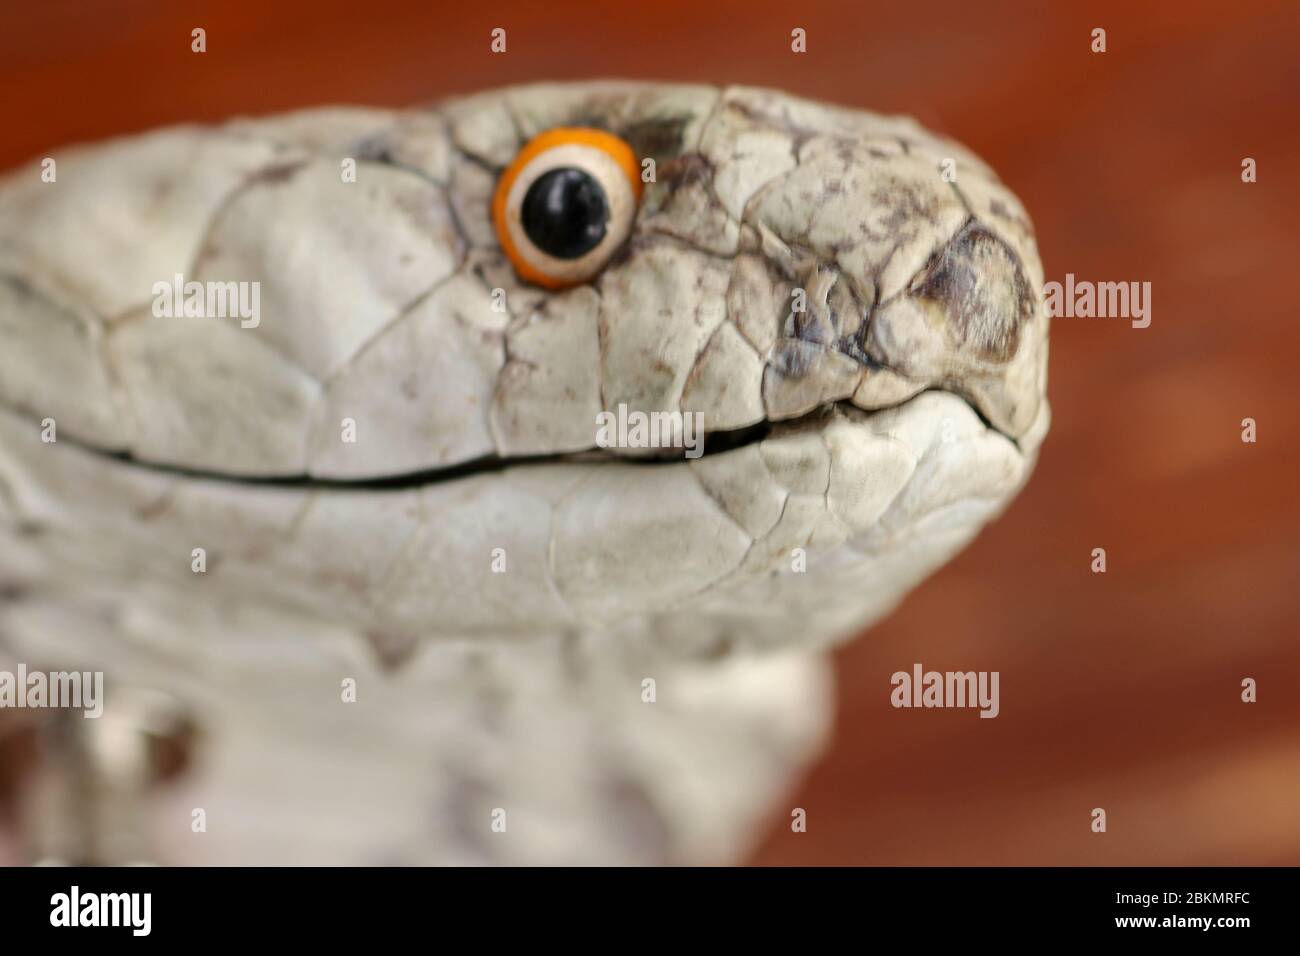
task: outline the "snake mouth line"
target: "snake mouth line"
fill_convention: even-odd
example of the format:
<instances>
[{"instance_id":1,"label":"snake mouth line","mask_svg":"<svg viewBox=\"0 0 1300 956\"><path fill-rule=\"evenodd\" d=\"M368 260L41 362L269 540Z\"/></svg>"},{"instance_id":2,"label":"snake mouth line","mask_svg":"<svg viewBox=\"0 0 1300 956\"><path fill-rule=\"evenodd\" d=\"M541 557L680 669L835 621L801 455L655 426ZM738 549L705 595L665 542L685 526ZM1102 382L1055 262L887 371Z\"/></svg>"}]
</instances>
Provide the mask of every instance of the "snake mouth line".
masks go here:
<instances>
[{"instance_id":1,"label":"snake mouth line","mask_svg":"<svg viewBox=\"0 0 1300 956\"><path fill-rule=\"evenodd\" d=\"M683 448L651 449L649 455L631 455L593 446L587 450L518 456L489 455L454 465L413 471L395 475L356 479L317 477L303 474L282 476L240 476L176 465L143 461L128 453L104 451L74 439L69 442L97 456L135 468L197 480L244 486L280 487L305 490L396 491L436 485L482 475L498 473L514 467L547 464L625 464L645 467L686 462L735 450L758 443L778 432L790 432L817 427L829 419L837 410L863 421L880 412L904 407L926 392L939 392L961 398L989 430L1001 435L1019 451L1019 440L995 427L974 403L946 389L936 387L927 389L896 404L872 410L862 409L846 401L828 402L794 418L762 421L749 426L703 433L703 452L695 459L688 459Z\"/></svg>"},{"instance_id":2,"label":"snake mouth line","mask_svg":"<svg viewBox=\"0 0 1300 956\"><path fill-rule=\"evenodd\" d=\"M622 464L651 466L689 461L683 448L648 449L645 456L621 454L614 450L593 446L585 450L517 456L487 455L454 465L436 467L393 475L354 479L317 477L303 474L280 476L247 476L227 474L171 464L144 461L126 452L110 452L73 440L79 447L96 455L131 467L193 479L236 485L315 489L370 491L400 490L431 486L477 476L498 473L514 467L548 464ZM747 427L703 433L702 458L761 442L777 428L794 427L824 418L838 403L830 403L796 418L777 422L765 420Z\"/></svg>"}]
</instances>

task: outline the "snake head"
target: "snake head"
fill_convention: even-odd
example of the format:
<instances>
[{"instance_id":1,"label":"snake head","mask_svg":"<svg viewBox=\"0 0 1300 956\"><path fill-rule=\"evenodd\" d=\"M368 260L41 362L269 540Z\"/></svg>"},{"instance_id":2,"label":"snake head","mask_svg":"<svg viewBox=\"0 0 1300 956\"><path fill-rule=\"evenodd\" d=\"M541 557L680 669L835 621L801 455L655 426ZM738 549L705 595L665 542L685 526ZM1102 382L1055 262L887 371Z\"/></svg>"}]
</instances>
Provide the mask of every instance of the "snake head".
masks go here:
<instances>
[{"instance_id":1,"label":"snake head","mask_svg":"<svg viewBox=\"0 0 1300 956\"><path fill-rule=\"evenodd\" d=\"M877 615L969 539L1024 483L1046 429L1047 317L1032 230L1021 205L978 158L907 120L817 104L769 90L611 82L537 85L496 91L410 111L333 109L167 130L58 154L58 184L21 170L0 185L0 402L27 436L34 420L58 419L61 440L118 476L126 500L175 481L211 503L190 517L220 539L217 515L236 515L254 545L230 542L228 567L244 563L249 588L297 589L343 618L400 632L636 626L704 647L725 639L784 644L845 631ZM602 417L617 413L699 423L700 444L688 449L684 426L665 447L600 440ZM516 556L509 598L486 599L483 556L502 544ZM377 567L340 570L325 540L371 540ZM316 502L290 529L250 503L278 493ZM17 489L50 481L45 465L14 451L6 484ZM348 573L356 594L318 595L309 582ZM364 525L356 492L402 527ZM611 142L612 165L585 166L580 147ZM201 300L194 315L159 309L159 298L188 302L192 282ZM77 499L76 469L61 469L64 497ZM206 316L214 288L237 307ZM569 151L529 167L553 140ZM524 238L550 258L520 259ZM506 180L528 167L536 174L517 190ZM246 528L265 518L265 540Z\"/></svg>"},{"instance_id":2,"label":"snake head","mask_svg":"<svg viewBox=\"0 0 1300 956\"><path fill-rule=\"evenodd\" d=\"M1002 509L1028 477L1046 428L1047 322L1032 231L1018 203L976 157L906 121L821 105L765 90L622 83L581 83L513 88L411 110L329 109L154 132L51 155L0 180L0 657L47 661L52 654L169 693L205 725L184 806L224 807L220 839L169 839L179 852L273 861L289 846L303 859L373 861L375 850L451 861L716 860L729 858L826 731L831 694L820 649L879 617ZM511 808L510 839L486 829L491 807Z\"/></svg>"}]
</instances>

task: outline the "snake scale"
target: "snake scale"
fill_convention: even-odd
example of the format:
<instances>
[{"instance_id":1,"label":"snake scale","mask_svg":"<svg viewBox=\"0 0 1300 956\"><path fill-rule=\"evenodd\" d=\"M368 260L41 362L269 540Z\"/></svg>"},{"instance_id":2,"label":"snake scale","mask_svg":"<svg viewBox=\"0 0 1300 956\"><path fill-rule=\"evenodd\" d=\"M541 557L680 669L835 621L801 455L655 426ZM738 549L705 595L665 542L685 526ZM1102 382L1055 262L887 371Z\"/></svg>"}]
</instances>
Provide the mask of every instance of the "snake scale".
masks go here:
<instances>
[{"instance_id":1,"label":"snake scale","mask_svg":"<svg viewBox=\"0 0 1300 956\"><path fill-rule=\"evenodd\" d=\"M106 672L106 716L125 686L161 688L185 705L199 729L187 773L147 796L147 843L159 860L188 863L709 863L739 860L825 738L832 695L825 651L877 620L996 516L1027 480L1046 430L1047 315L1032 228L1022 206L978 157L914 123L753 89L597 81L509 88L413 109L330 108L157 131L54 153L52 182L33 163L0 179L0 659ZM595 420L613 410L699 415L704 453L597 445ZM203 284L257 283L259 317L159 315L154 287L174 279ZM537 184L506 191L506 169ZM587 131L550 146L552 130Z\"/></svg>"}]
</instances>

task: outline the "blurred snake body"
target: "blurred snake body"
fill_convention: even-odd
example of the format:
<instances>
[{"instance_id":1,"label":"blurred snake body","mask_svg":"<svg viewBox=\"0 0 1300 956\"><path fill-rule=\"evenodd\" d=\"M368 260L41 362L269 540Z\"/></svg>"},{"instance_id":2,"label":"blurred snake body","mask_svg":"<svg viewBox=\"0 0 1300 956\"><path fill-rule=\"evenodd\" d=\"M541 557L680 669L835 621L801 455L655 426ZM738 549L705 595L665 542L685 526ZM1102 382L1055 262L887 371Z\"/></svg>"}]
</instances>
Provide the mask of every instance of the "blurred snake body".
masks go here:
<instances>
[{"instance_id":1,"label":"blurred snake body","mask_svg":"<svg viewBox=\"0 0 1300 956\"><path fill-rule=\"evenodd\" d=\"M158 857L169 862L551 863L718 862L740 859L824 737L832 694L823 651L879 618L993 518L1027 480L1048 424L1044 283L1029 220L1018 201L977 157L909 121L814 103L762 89L605 82L516 87L411 110L333 108L154 132L54 153L53 182L34 163L0 179L0 659L107 672L106 712L118 686L159 687L185 703L200 729L189 773L155 796L147 818ZM652 168L581 269L551 282L506 252L509 209L497 186L530 141L560 128L608 132L647 165L608 164L608 177ZM595 422L615 410L700 415L704 454L600 446ZM178 277L208 286L256 282L259 318L158 314L153 287ZM208 832L191 832L191 810L202 807Z\"/></svg>"}]
</instances>

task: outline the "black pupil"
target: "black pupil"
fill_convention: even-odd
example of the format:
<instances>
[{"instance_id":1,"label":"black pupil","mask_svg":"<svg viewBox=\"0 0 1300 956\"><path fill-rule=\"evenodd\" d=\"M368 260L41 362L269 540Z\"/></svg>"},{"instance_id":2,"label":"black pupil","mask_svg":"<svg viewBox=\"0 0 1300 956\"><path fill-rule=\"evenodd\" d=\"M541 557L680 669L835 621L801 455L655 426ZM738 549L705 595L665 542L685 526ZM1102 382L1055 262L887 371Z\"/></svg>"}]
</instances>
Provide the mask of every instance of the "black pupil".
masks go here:
<instances>
[{"instance_id":1,"label":"black pupil","mask_svg":"<svg viewBox=\"0 0 1300 956\"><path fill-rule=\"evenodd\" d=\"M540 176L528 189L523 200L521 214L523 227L530 240L542 252L560 259L575 259L594 249L604 237L609 216L607 200L603 189L591 175L581 169L566 167L551 170Z\"/></svg>"}]
</instances>

